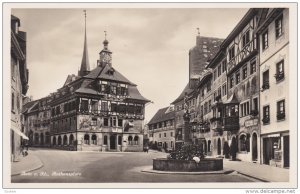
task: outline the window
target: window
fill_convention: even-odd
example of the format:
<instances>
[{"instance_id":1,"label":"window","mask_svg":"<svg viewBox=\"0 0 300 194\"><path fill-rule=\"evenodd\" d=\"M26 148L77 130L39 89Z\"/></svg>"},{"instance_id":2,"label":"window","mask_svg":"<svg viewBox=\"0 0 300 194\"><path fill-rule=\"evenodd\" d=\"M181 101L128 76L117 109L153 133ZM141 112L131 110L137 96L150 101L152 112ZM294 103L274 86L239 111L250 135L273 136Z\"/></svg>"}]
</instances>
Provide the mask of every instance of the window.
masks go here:
<instances>
[{"instance_id":1,"label":"window","mask_svg":"<svg viewBox=\"0 0 300 194\"><path fill-rule=\"evenodd\" d=\"M203 105L201 105L201 111L200 109L201 115L202 117L204 113L203 110Z\"/></svg>"},{"instance_id":2,"label":"window","mask_svg":"<svg viewBox=\"0 0 300 194\"><path fill-rule=\"evenodd\" d=\"M270 111L269 104L268 106L264 106L263 109L263 119L262 120L263 124L268 124L270 121Z\"/></svg>"},{"instance_id":3,"label":"window","mask_svg":"<svg viewBox=\"0 0 300 194\"><path fill-rule=\"evenodd\" d=\"M240 106L241 109L240 114L241 117L249 115L250 111L250 102L248 101L249 102L242 103Z\"/></svg>"},{"instance_id":4,"label":"window","mask_svg":"<svg viewBox=\"0 0 300 194\"><path fill-rule=\"evenodd\" d=\"M247 77L247 66L243 67L243 79L246 79Z\"/></svg>"},{"instance_id":5,"label":"window","mask_svg":"<svg viewBox=\"0 0 300 194\"><path fill-rule=\"evenodd\" d=\"M256 116L258 113L258 98L253 98L252 110L255 111Z\"/></svg>"},{"instance_id":6,"label":"window","mask_svg":"<svg viewBox=\"0 0 300 194\"><path fill-rule=\"evenodd\" d=\"M220 98L221 94L221 87L218 88L217 96L219 96Z\"/></svg>"},{"instance_id":7,"label":"window","mask_svg":"<svg viewBox=\"0 0 300 194\"><path fill-rule=\"evenodd\" d=\"M92 126L96 126L97 124L97 118L92 118L91 123ZM70 121L71 121L71 120L70 119Z\"/></svg>"},{"instance_id":8,"label":"window","mask_svg":"<svg viewBox=\"0 0 300 194\"><path fill-rule=\"evenodd\" d=\"M242 39L243 37L242 42L242 47L245 47L250 41L250 30L247 30L243 35Z\"/></svg>"},{"instance_id":9,"label":"window","mask_svg":"<svg viewBox=\"0 0 300 194\"><path fill-rule=\"evenodd\" d=\"M209 100L208 105L208 112L212 111L211 110L211 100Z\"/></svg>"},{"instance_id":10,"label":"window","mask_svg":"<svg viewBox=\"0 0 300 194\"><path fill-rule=\"evenodd\" d=\"M117 126L116 123L117 125L116 121L117 123L117 118L115 117L111 117L110 120L111 126L115 127Z\"/></svg>"},{"instance_id":11,"label":"window","mask_svg":"<svg viewBox=\"0 0 300 194\"><path fill-rule=\"evenodd\" d=\"M269 89L269 70L268 70L264 72L263 73L263 82L262 89L264 90Z\"/></svg>"},{"instance_id":12,"label":"window","mask_svg":"<svg viewBox=\"0 0 300 194\"><path fill-rule=\"evenodd\" d=\"M12 93L11 100L11 109L14 113L15 105L15 101L14 103L15 100L14 93Z\"/></svg>"},{"instance_id":13,"label":"window","mask_svg":"<svg viewBox=\"0 0 300 194\"><path fill-rule=\"evenodd\" d=\"M90 138L88 134L85 134L84 137L84 144L90 144L90 141L89 143L90 139Z\"/></svg>"},{"instance_id":14,"label":"window","mask_svg":"<svg viewBox=\"0 0 300 194\"><path fill-rule=\"evenodd\" d=\"M111 103L111 112L117 112L117 106L119 106L115 103Z\"/></svg>"},{"instance_id":15,"label":"window","mask_svg":"<svg viewBox=\"0 0 300 194\"><path fill-rule=\"evenodd\" d=\"M283 18L282 14L280 17L275 20L275 24L276 38L280 37L283 33L282 30L282 26Z\"/></svg>"},{"instance_id":16,"label":"window","mask_svg":"<svg viewBox=\"0 0 300 194\"><path fill-rule=\"evenodd\" d=\"M222 96L228 95L227 94L227 89L226 84L227 83L223 84L222 89Z\"/></svg>"},{"instance_id":17,"label":"window","mask_svg":"<svg viewBox=\"0 0 300 194\"><path fill-rule=\"evenodd\" d=\"M211 81L208 81L207 86L207 91L208 93L211 89Z\"/></svg>"},{"instance_id":18,"label":"window","mask_svg":"<svg viewBox=\"0 0 300 194\"><path fill-rule=\"evenodd\" d=\"M124 104L119 104L118 107L118 112L122 114L126 114L126 105Z\"/></svg>"},{"instance_id":19,"label":"window","mask_svg":"<svg viewBox=\"0 0 300 194\"><path fill-rule=\"evenodd\" d=\"M104 138L104 140L103 144L106 145L107 145L108 139L107 135L105 135Z\"/></svg>"},{"instance_id":20,"label":"window","mask_svg":"<svg viewBox=\"0 0 300 194\"><path fill-rule=\"evenodd\" d=\"M123 126L123 119L118 119L118 126L121 127Z\"/></svg>"},{"instance_id":21,"label":"window","mask_svg":"<svg viewBox=\"0 0 300 194\"><path fill-rule=\"evenodd\" d=\"M226 60L223 60L222 63L222 72L225 72L227 68Z\"/></svg>"},{"instance_id":22,"label":"window","mask_svg":"<svg viewBox=\"0 0 300 194\"><path fill-rule=\"evenodd\" d=\"M275 75L276 81L279 81L283 79L284 77L284 60L281 61L276 64L276 73Z\"/></svg>"},{"instance_id":23,"label":"window","mask_svg":"<svg viewBox=\"0 0 300 194\"><path fill-rule=\"evenodd\" d=\"M108 103L107 102L103 102L102 100L101 105L101 111L107 112L108 110Z\"/></svg>"},{"instance_id":24,"label":"window","mask_svg":"<svg viewBox=\"0 0 300 194\"><path fill-rule=\"evenodd\" d=\"M262 47L264 51L267 47L268 49L268 31L267 31L263 33L262 36Z\"/></svg>"},{"instance_id":25,"label":"window","mask_svg":"<svg viewBox=\"0 0 300 194\"><path fill-rule=\"evenodd\" d=\"M81 104L80 110L83 111L88 111L89 110L88 105L88 100L83 100L82 99Z\"/></svg>"},{"instance_id":26,"label":"window","mask_svg":"<svg viewBox=\"0 0 300 194\"><path fill-rule=\"evenodd\" d=\"M136 136L134 138L134 145L138 145L138 142L139 138L140 137Z\"/></svg>"},{"instance_id":27,"label":"window","mask_svg":"<svg viewBox=\"0 0 300 194\"><path fill-rule=\"evenodd\" d=\"M92 144L97 145L97 137L94 133L92 136Z\"/></svg>"},{"instance_id":28,"label":"window","mask_svg":"<svg viewBox=\"0 0 300 194\"><path fill-rule=\"evenodd\" d=\"M205 101L204 108L204 114L207 114L208 103L206 102Z\"/></svg>"},{"instance_id":29,"label":"window","mask_svg":"<svg viewBox=\"0 0 300 194\"><path fill-rule=\"evenodd\" d=\"M161 134L159 134L159 138L161 138Z\"/></svg>"},{"instance_id":30,"label":"window","mask_svg":"<svg viewBox=\"0 0 300 194\"><path fill-rule=\"evenodd\" d=\"M166 137L166 133L164 133L164 137Z\"/></svg>"},{"instance_id":31,"label":"window","mask_svg":"<svg viewBox=\"0 0 300 194\"><path fill-rule=\"evenodd\" d=\"M110 88L111 90L111 94L116 95L117 93L117 87L112 85Z\"/></svg>"},{"instance_id":32,"label":"window","mask_svg":"<svg viewBox=\"0 0 300 194\"><path fill-rule=\"evenodd\" d=\"M173 132L170 132L170 136L173 137Z\"/></svg>"},{"instance_id":33,"label":"window","mask_svg":"<svg viewBox=\"0 0 300 194\"><path fill-rule=\"evenodd\" d=\"M279 101L277 103L277 120L281 120L285 119L285 101L283 100Z\"/></svg>"},{"instance_id":34,"label":"window","mask_svg":"<svg viewBox=\"0 0 300 194\"><path fill-rule=\"evenodd\" d=\"M255 58L251 60L250 63L250 74L254 74L252 73L256 72L256 58Z\"/></svg>"},{"instance_id":35,"label":"window","mask_svg":"<svg viewBox=\"0 0 300 194\"><path fill-rule=\"evenodd\" d=\"M236 84L239 84L240 82L240 72L237 72L236 75Z\"/></svg>"},{"instance_id":36,"label":"window","mask_svg":"<svg viewBox=\"0 0 300 194\"><path fill-rule=\"evenodd\" d=\"M95 113L99 112L98 111L98 102L93 100L92 102L92 106L91 109L92 107L92 112Z\"/></svg>"},{"instance_id":37,"label":"window","mask_svg":"<svg viewBox=\"0 0 300 194\"><path fill-rule=\"evenodd\" d=\"M220 76L222 72L221 69L221 63L218 67L218 78Z\"/></svg>"},{"instance_id":38,"label":"window","mask_svg":"<svg viewBox=\"0 0 300 194\"><path fill-rule=\"evenodd\" d=\"M233 59L235 55L235 49L234 44L229 50L229 60Z\"/></svg>"},{"instance_id":39,"label":"window","mask_svg":"<svg viewBox=\"0 0 300 194\"><path fill-rule=\"evenodd\" d=\"M109 122L108 118L104 118L104 124L103 122L104 126L108 127L106 126L109 126Z\"/></svg>"},{"instance_id":40,"label":"window","mask_svg":"<svg viewBox=\"0 0 300 194\"><path fill-rule=\"evenodd\" d=\"M231 89L234 85L234 78L235 77L231 76L229 82L229 86Z\"/></svg>"}]
</instances>

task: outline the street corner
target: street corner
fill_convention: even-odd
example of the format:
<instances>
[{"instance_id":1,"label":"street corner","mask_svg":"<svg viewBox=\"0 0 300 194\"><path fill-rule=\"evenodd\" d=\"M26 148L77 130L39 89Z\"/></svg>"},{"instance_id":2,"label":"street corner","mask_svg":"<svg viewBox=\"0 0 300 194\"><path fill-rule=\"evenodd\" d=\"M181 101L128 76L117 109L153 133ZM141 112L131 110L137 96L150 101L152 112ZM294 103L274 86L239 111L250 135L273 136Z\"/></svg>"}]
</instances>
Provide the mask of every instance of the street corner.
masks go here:
<instances>
[{"instance_id":1,"label":"street corner","mask_svg":"<svg viewBox=\"0 0 300 194\"><path fill-rule=\"evenodd\" d=\"M11 168L11 176L22 175L26 175L30 172L34 170L36 170L42 168L44 164L43 163L37 156L31 153L25 157L22 157L20 161L18 162L13 162Z\"/></svg>"}]
</instances>

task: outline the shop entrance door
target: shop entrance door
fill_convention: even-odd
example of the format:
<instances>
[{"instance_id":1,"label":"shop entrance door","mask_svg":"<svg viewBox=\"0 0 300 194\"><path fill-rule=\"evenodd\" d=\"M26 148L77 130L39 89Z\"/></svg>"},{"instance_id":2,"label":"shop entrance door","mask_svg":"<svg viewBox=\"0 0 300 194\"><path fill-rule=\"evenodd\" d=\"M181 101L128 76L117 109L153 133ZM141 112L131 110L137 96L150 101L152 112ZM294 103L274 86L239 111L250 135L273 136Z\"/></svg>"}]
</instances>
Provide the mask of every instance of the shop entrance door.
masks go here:
<instances>
[{"instance_id":1,"label":"shop entrance door","mask_svg":"<svg viewBox=\"0 0 300 194\"><path fill-rule=\"evenodd\" d=\"M257 161L258 152L257 149L257 134L255 133L253 133L252 138L252 159L253 161Z\"/></svg>"},{"instance_id":2,"label":"shop entrance door","mask_svg":"<svg viewBox=\"0 0 300 194\"><path fill-rule=\"evenodd\" d=\"M283 144L284 150L284 167L289 167L289 156L290 158L289 153L289 136L285 136L284 135L283 140L284 146Z\"/></svg>"},{"instance_id":3,"label":"shop entrance door","mask_svg":"<svg viewBox=\"0 0 300 194\"><path fill-rule=\"evenodd\" d=\"M115 150L116 148L116 135L111 135L110 138L110 148L111 150Z\"/></svg>"},{"instance_id":4,"label":"shop entrance door","mask_svg":"<svg viewBox=\"0 0 300 194\"><path fill-rule=\"evenodd\" d=\"M269 151L267 150L271 149L269 145L269 141L268 141L269 139L268 138L264 138L263 141L263 163L269 165L269 162L270 158Z\"/></svg>"}]
</instances>

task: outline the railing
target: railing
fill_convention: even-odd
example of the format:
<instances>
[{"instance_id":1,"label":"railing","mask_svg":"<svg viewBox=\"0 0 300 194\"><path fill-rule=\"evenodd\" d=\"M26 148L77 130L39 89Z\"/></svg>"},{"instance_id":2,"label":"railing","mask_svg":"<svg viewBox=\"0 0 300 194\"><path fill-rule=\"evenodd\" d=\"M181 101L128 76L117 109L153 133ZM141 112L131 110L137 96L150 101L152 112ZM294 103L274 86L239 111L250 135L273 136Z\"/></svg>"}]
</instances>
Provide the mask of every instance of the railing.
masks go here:
<instances>
[{"instance_id":1,"label":"railing","mask_svg":"<svg viewBox=\"0 0 300 194\"><path fill-rule=\"evenodd\" d=\"M279 81L283 79L284 77L284 72L280 72L274 75L274 76L277 82L278 81Z\"/></svg>"},{"instance_id":2,"label":"railing","mask_svg":"<svg viewBox=\"0 0 300 194\"><path fill-rule=\"evenodd\" d=\"M281 120L285 119L285 112L277 112L277 120Z\"/></svg>"},{"instance_id":3,"label":"railing","mask_svg":"<svg viewBox=\"0 0 300 194\"><path fill-rule=\"evenodd\" d=\"M264 81L262 87L262 91L268 89L269 89L270 85L269 86L269 81Z\"/></svg>"}]
</instances>

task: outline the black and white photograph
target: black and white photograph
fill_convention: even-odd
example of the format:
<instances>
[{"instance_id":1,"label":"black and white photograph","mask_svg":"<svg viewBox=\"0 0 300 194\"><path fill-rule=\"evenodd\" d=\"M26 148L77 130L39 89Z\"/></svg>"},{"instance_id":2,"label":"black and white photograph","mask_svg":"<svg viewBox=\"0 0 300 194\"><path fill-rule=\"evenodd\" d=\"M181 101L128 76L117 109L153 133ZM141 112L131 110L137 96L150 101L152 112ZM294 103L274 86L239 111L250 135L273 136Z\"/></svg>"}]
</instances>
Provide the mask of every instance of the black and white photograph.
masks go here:
<instances>
[{"instance_id":1,"label":"black and white photograph","mask_svg":"<svg viewBox=\"0 0 300 194\"><path fill-rule=\"evenodd\" d=\"M263 188L280 188L287 193L295 193L298 179L297 116L297 3L85 3L3 3L3 129L2 135L3 147L3 188L12 189L25 188L232 188L258 189Z\"/></svg>"}]
</instances>

